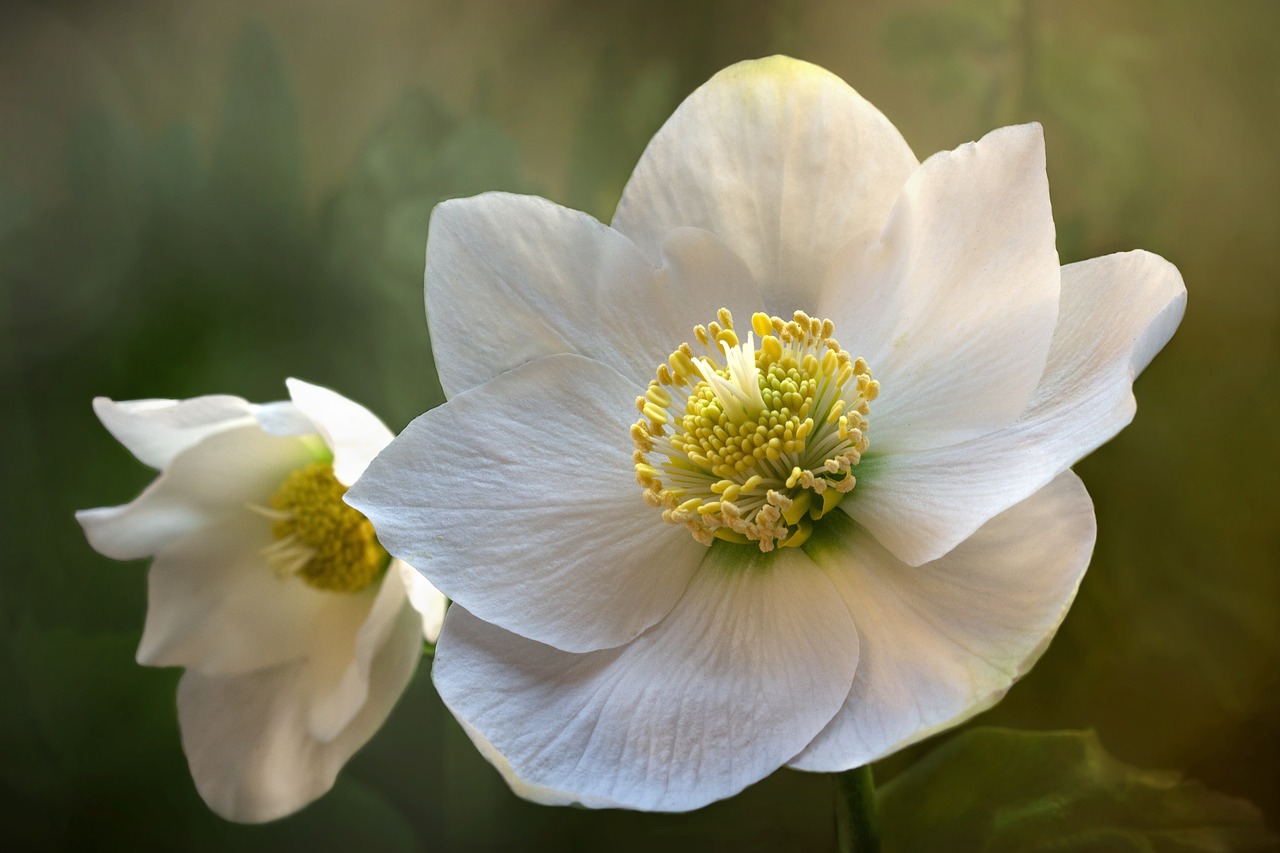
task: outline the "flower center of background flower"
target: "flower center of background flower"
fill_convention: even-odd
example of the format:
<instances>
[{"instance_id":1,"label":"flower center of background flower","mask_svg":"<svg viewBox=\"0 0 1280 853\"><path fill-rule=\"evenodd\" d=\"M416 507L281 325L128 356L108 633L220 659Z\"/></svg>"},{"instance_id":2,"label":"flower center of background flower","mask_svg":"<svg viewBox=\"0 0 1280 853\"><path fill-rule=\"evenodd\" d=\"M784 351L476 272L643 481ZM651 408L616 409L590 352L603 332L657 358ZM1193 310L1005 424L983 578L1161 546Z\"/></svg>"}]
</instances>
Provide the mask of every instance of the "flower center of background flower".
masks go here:
<instances>
[{"instance_id":1,"label":"flower center of background flower","mask_svg":"<svg viewBox=\"0 0 1280 853\"><path fill-rule=\"evenodd\" d=\"M391 559L376 538L372 522L341 500L347 488L335 478L331 462L314 462L292 472L272 496L269 509L258 510L272 520L272 532L277 541L263 551L268 563L282 576L296 574L315 588L339 592L357 592L379 578Z\"/></svg>"},{"instance_id":2,"label":"flower center of background flower","mask_svg":"<svg viewBox=\"0 0 1280 853\"><path fill-rule=\"evenodd\" d=\"M835 508L857 483L851 469L866 451L869 405L880 389L862 358L851 359L832 336L834 324L797 311L789 322L760 312L752 316L753 333L761 337L757 349L752 331L740 342L729 310L721 308L716 322L694 327L695 338L708 355L697 357L689 343L682 343L658 369L644 396L635 400L642 417L631 427L637 481L649 505L663 508L662 516L668 523L685 525L699 542L709 545L717 538L736 543L756 543L761 551L801 545L811 535L813 523Z\"/></svg>"}]
</instances>

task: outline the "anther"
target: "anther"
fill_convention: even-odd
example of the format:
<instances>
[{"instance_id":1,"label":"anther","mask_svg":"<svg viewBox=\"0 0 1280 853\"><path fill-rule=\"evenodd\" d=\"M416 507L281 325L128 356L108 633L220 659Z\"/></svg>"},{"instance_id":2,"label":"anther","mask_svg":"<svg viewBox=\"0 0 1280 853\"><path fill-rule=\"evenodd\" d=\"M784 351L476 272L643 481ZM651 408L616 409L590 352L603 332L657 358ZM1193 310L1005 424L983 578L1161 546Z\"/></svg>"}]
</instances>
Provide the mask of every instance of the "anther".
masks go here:
<instances>
[{"instance_id":1,"label":"anther","mask_svg":"<svg viewBox=\"0 0 1280 853\"><path fill-rule=\"evenodd\" d=\"M371 522L341 499L347 488L334 477L332 464L316 462L293 471L271 497L271 529L276 541L261 553L281 578L295 575L316 588L336 592L356 592L368 586L380 576L391 559L377 541Z\"/></svg>"}]
</instances>

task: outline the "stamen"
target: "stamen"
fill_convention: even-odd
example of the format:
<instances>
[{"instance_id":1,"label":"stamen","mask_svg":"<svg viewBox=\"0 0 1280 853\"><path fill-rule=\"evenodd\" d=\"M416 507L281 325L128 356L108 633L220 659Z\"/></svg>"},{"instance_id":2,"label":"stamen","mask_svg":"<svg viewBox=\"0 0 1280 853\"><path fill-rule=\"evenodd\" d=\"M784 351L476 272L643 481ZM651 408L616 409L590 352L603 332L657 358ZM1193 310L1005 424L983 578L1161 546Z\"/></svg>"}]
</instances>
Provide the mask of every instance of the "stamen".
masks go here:
<instances>
[{"instance_id":1,"label":"stamen","mask_svg":"<svg viewBox=\"0 0 1280 853\"><path fill-rule=\"evenodd\" d=\"M637 478L648 504L663 508L662 517L669 523L685 525L697 541L753 542L763 551L800 545L809 537L813 524L835 508L856 482L850 471L866 451L869 405L880 391L863 358L852 359L833 337L834 323L797 311L789 321L762 313L754 313L745 342L738 337L730 311L721 308L715 321L694 327L694 337L708 355L695 357L689 343L681 344L655 372L656 377L635 404L643 417L631 427Z\"/></svg>"},{"instance_id":2,"label":"stamen","mask_svg":"<svg viewBox=\"0 0 1280 853\"><path fill-rule=\"evenodd\" d=\"M341 499L347 490L334 476L331 463L315 462L292 472L271 498L271 508L248 505L250 510L271 520L271 528L276 541L262 550L263 557L281 578L296 575L315 588L339 592L357 592L379 578L391 559L377 541L371 522ZM643 431L632 429L633 439L645 438Z\"/></svg>"}]
</instances>

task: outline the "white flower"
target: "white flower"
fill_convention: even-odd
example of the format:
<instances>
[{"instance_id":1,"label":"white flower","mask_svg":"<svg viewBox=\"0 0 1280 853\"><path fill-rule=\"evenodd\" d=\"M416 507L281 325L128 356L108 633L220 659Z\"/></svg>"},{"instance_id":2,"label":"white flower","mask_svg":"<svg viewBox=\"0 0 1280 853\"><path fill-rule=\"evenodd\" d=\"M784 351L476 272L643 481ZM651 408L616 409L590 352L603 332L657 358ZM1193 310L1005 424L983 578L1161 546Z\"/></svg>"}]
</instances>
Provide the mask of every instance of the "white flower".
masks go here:
<instances>
[{"instance_id":1,"label":"white flower","mask_svg":"<svg viewBox=\"0 0 1280 853\"><path fill-rule=\"evenodd\" d=\"M1092 502L1069 466L1110 438L1134 416L1133 380L1176 329L1186 293L1172 265L1139 251L1058 267L1040 126L1008 127L919 164L893 125L838 78L804 62L774 58L729 67L689 97L646 148L609 227L538 198L493 194L441 204L432 218L426 266L428 317L447 404L420 417L381 454L347 497L370 518L390 551L419 569L454 600L437 652L433 679L452 711L509 762L508 775L593 805L684 811L732 794L781 766L832 772L865 764L991 707L1042 653L1073 598L1095 542Z\"/></svg>"},{"instance_id":2,"label":"white flower","mask_svg":"<svg viewBox=\"0 0 1280 853\"><path fill-rule=\"evenodd\" d=\"M124 560L151 556L147 618L137 658L143 665L187 667L178 688L178 711L183 744L197 789L211 809L231 821L262 822L294 812L330 790L341 767L378 729L405 688L421 654L424 636L434 642L444 615L444 597L404 563L389 558L374 537L370 523L341 501L343 492L393 436L371 412L329 390L292 379L287 382L292 401L255 406L232 396L208 396L184 400L93 401L102 424L140 460L162 472L138 498L124 506L85 510L76 514L92 546L106 556Z\"/></svg>"}]
</instances>

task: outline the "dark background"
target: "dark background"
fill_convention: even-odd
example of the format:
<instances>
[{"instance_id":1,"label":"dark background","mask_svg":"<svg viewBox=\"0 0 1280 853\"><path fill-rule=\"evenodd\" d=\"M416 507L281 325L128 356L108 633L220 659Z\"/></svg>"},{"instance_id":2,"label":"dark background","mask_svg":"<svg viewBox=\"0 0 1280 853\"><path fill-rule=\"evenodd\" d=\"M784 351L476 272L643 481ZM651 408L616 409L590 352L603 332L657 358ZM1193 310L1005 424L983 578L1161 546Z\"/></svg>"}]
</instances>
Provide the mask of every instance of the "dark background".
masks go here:
<instances>
[{"instance_id":1,"label":"dark background","mask_svg":"<svg viewBox=\"0 0 1280 853\"><path fill-rule=\"evenodd\" d=\"M497 189L534 192L607 220L641 148L683 97L725 64L780 51L819 63L843 77L887 114L921 158L1012 122L1042 121L1062 261L1147 248L1178 264L1191 295L1183 328L1138 383L1139 417L1121 436L1077 466L1097 504L1099 544L1077 602L1040 666L979 722L1030 729L1093 728L1111 754L1138 766L1176 769L1216 790L1251 800L1280 826L1280 598L1280 428L1280 50L1280 3L1068 0L801 3L392 0L377 2L7 3L0 11L0 504L4 554L0 588L0 835L35 847L151 849L758 849L829 850L833 843L829 779L783 770L733 799L685 816L541 808L514 799L441 707L423 666L385 728L346 768L333 792L299 815L266 827L234 827L209 814L194 792L179 745L172 701L178 672L139 668L133 661L145 608L145 564L116 564L90 551L72 518L74 509L128 501L151 477L96 423L89 400L232 393L260 401L282 398L286 375L325 384L371 407L395 429L441 400L421 308L421 271L428 213L439 199ZM946 737L880 763L886 780Z\"/></svg>"}]
</instances>

